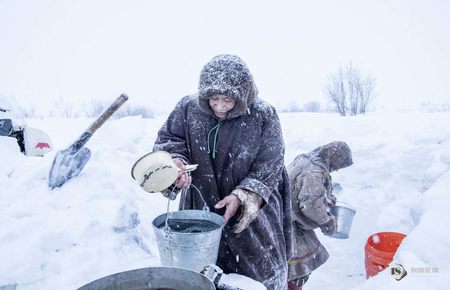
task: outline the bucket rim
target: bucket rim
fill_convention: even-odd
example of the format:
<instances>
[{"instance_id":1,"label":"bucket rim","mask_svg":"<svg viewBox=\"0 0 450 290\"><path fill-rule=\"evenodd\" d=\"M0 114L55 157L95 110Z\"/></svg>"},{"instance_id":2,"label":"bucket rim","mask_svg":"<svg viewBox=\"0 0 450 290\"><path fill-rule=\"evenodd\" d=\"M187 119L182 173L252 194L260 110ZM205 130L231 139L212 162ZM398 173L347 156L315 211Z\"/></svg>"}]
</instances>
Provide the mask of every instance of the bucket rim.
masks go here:
<instances>
[{"instance_id":1,"label":"bucket rim","mask_svg":"<svg viewBox=\"0 0 450 290\"><path fill-rule=\"evenodd\" d=\"M117 277L133 273L142 272L147 272L151 271L155 272L162 271L166 271L170 273L189 273L191 276L204 281L209 284L210 287L214 286L214 283L208 277L201 273L190 269L180 267L172 266L154 266L150 267L147 267L131 269L123 271L112 273L96 279L89 282L77 288L77 290L92 289L89 287L94 287L96 283L100 283L101 281L105 281L110 278Z\"/></svg>"},{"instance_id":2,"label":"bucket rim","mask_svg":"<svg viewBox=\"0 0 450 290\"><path fill-rule=\"evenodd\" d=\"M408 235L398 232L379 232L372 234L367 238L365 246L365 251L367 251L375 253L379 256L386 256L386 254L394 254L394 256L396 252L402 243L403 241L407 236ZM374 239L372 238L376 235L384 235L386 234L394 234L401 237L397 249L393 252L388 252L380 250L371 245L370 241Z\"/></svg>"},{"instance_id":3,"label":"bucket rim","mask_svg":"<svg viewBox=\"0 0 450 290\"><path fill-rule=\"evenodd\" d=\"M340 239L347 239L349 238L349 234L342 232L337 232L330 236L331 238Z\"/></svg>"},{"instance_id":4,"label":"bucket rim","mask_svg":"<svg viewBox=\"0 0 450 290\"><path fill-rule=\"evenodd\" d=\"M355 213L356 213L356 209L352 206L349 204L345 202L340 201L336 201L336 203L334 207L339 207L348 209L354 212Z\"/></svg>"},{"instance_id":5,"label":"bucket rim","mask_svg":"<svg viewBox=\"0 0 450 290\"><path fill-rule=\"evenodd\" d=\"M208 214L212 216L216 219L219 219L220 223L221 224L218 224L214 221L210 219L206 219L211 222L212 222L218 226L218 228L207 232L209 232L209 233L217 231L222 231L225 225L224 218L221 216L213 212L205 210L195 210L189 209L191 210L170 211L159 215L154 218L152 222L152 225L155 230L162 230L155 222L159 219L164 219L165 221L165 217L167 214L174 213L179 213L181 212L189 214L196 213ZM200 235L204 234L203 232L197 233L192 233L174 232L178 235Z\"/></svg>"},{"instance_id":6,"label":"bucket rim","mask_svg":"<svg viewBox=\"0 0 450 290\"><path fill-rule=\"evenodd\" d=\"M372 234L367 238L367 242L369 242L370 239L377 235L390 235L392 234L402 237L401 241L405 238L406 238L407 235L399 232L385 231L381 232L377 232Z\"/></svg>"}]
</instances>

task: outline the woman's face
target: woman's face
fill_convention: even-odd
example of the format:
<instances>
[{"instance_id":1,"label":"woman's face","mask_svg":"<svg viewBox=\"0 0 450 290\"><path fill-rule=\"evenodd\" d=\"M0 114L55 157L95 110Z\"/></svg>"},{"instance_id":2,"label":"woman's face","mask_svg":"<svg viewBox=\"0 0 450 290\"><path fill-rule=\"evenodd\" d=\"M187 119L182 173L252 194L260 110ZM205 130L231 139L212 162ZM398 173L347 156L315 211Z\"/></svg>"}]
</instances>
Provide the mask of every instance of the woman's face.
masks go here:
<instances>
[{"instance_id":1,"label":"woman's face","mask_svg":"<svg viewBox=\"0 0 450 290\"><path fill-rule=\"evenodd\" d=\"M209 104L213 111L216 117L220 119L224 119L229 111L233 109L235 105L235 100L227 96L223 95L215 95L209 98Z\"/></svg>"}]
</instances>

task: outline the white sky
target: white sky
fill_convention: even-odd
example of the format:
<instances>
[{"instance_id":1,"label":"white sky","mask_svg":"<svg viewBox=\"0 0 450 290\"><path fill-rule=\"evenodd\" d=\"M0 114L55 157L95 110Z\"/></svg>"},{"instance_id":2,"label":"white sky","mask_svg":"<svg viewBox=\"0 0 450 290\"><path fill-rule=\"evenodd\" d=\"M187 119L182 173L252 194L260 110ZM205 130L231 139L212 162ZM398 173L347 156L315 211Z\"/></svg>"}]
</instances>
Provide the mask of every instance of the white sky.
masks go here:
<instances>
[{"instance_id":1,"label":"white sky","mask_svg":"<svg viewBox=\"0 0 450 290\"><path fill-rule=\"evenodd\" d=\"M238 54L246 61L254 75L262 97L276 105L285 106L295 100L300 104L312 100L323 101L322 85L329 73L350 61L377 78L378 97L375 104L380 108L389 104L415 104L425 101L450 102L450 0L384 0L362 1L358 0L290 1L233 0L229 1L196 0L146 1L142 0L126 1L51 0L29 1L22 0L14 1L0 0L0 94L15 97L22 106L33 104L52 104L60 98L75 103L96 98L113 101L120 93L126 92L134 102L158 106L172 106L179 98L196 90L200 70L209 59L220 53Z\"/></svg>"}]
</instances>

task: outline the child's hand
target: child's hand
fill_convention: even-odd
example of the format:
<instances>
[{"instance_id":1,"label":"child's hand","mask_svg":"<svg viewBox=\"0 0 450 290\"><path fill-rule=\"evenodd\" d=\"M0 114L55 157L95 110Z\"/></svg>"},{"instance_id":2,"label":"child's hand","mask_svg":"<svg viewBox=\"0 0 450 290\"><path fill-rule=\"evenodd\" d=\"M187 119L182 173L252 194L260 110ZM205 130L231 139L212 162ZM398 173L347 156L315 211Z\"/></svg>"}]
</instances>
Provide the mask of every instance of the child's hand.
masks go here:
<instances>
[{"instance_id":1,"label":"child's hand","mask_svg":"<svg viewBox=\"0 0 450 290\"><path fill-rule=\"evenodd\" d=\"M334 207L336 205L337 199L333 194L330 194L329 198L328 199L328 203L329 207Z\"/></svg>"},{"instance_id":2,"label":"child's hand","mask_svg":"<svg viewBox=\"0 0 450 290\"><path fill-rule=\"evenodd\" d=\"M324 235L329 236L333 235L336 231L336 221L334 216L330 215L328 220L319 227Z\"/></svg>"}]
</instances>

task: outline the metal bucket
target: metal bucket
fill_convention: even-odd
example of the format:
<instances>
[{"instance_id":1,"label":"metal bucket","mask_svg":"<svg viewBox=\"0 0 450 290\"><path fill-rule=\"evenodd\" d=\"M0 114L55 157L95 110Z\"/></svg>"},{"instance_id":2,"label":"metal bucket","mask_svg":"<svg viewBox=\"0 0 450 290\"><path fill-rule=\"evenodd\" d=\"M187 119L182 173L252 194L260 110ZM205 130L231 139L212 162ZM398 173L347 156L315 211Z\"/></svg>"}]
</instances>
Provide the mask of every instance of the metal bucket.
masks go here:
<instances>
[{"instance_id":1,"label":"metal bucket","mask_svg":"<svg viewBox=\"0 0 450 290\"><path fill-rule=\"evenodd\" d=\"M136 290L215 290L216 288L212 280L201 274L190 270L177 268L163 267L154 267L150 268L145 268L122 272L104 277L85 285L77 290L127 290L131 289Z\"/></svg>"},{"instance_id":2,"label":"metal bucket","mask_svg":"<svg viewBox=\"0 0 450 290\"><path fill-rule=\"evenodd\" d=\"M166 223L167 213L156 217L153 221L153 226L159 251L161 264L164 266L186 268L198 272L202 271L205 266L216 263L224 220L220 215L204 210L181 210L183 211L171 212L168 213L169 226L171 221L186 221L191 224L191 229L179 231L174 225L169 229L165 227ZM205 228L205 222L209 223L214 226L210 228Z\"/></svg>"},{"instance_id":3,"label":"metal bucket","mask_svg":"<svg viewBox=\"0 0 450 290\"><path fill-rule=\"evenodd\" d=\"M336 233L330 237L341 239L348 239L349 235L351 229L353 218L356 212L354 208L347 204L342 202L337 202L335 206L330 209L330 213L336 217Z\"/></svg>"}]
</instances>

